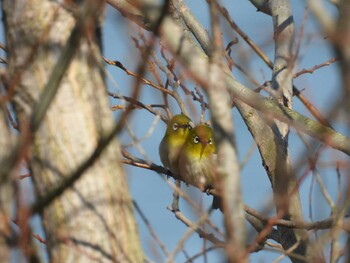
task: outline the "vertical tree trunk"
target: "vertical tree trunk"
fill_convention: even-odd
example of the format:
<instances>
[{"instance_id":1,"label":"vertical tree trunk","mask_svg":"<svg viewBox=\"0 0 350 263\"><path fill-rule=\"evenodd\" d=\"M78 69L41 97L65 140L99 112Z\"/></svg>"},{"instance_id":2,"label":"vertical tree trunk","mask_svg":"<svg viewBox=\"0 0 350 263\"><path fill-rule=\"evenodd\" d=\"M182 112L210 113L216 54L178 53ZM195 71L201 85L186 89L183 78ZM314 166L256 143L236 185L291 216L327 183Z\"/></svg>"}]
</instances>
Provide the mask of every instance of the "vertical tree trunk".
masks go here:
<instances>
[{"instance_id":1,"label":"vertical tree trunk","mask_svg":"<svg viewBox=\"0 0 350 263\"><path fill-rule=\"evenodd\" d=\"M0 178L0 250L1 260L4 262L10 262L10 249L9 242L11 238L11 230L10 226L14 197L14 191L12 173L7 174L2 178ZM0 104L0 169L7 160L8 155L12 145L12 137L8 126L6 122L6 114L4 108Z\"/></svg>"},{"instance_id":2,"label":"vertical tree trunk","mask_svg":"<svg viewBox=\"0 0 350 263\"><path fill-rule=\"evenodd\" d=\"M43 222L46 233L47 245L51 262L89 262L93 260L99 262L143 262L143 257L133 213L133 208L121 162L119 142L115 138L100 156L74 185L68 189L48 207L43 211ZM29 151L31 170L38 197L44 196L71 173L93 153L100 138L109 132L113 124L113 120L108 101L103 75L103 66L100 53L91 35L95 24L91 24L80 34L84 34L60 84L58 91L31 143ZM31 115L33 108L52 73L75 23L72 13L68 12L61 6L51 1L41 0L15 1L5 0L3 6L5 13L6 35L8 51L8 83L13 83L15 77L19 85L10 85L9 89L13 88L15 92L13 99L23 134L27 128L25 124ZM101 0L100 7L105 4ZM92 2L85 1L85 5Z\"/></svg>"}]
</instances>

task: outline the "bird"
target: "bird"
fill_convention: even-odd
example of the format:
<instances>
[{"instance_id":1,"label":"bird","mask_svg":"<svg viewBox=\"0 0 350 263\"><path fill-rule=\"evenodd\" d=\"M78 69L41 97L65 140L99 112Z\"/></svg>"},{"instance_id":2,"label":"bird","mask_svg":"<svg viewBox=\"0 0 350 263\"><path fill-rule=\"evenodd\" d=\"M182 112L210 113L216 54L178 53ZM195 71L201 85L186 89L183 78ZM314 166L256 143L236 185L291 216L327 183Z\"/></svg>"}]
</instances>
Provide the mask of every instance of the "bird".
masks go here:
<instances>
[{"instance_id":1,"label":"bird","mask_svg":"<svg viewBox=\"0 0 350 263\"><path fill-rule=\"evenodd\" d=\"M171 171L172 175L179 176L178 163L179 158L179 154L185 142L190 131L193 129L194 125L191 119L187 116L183 114L179 114L173 116L168 122L166 131L164 137L163 137L159 146L159 153L162 164Z\"/></svg>"},{"instance_id":2,"label":"bird","mask_svg":"<svg viewBox=\"0 0 350 263\"><path fill-rule=\"evenodd\" d=\"M187 184L197 187L203 191L206 191L216 187L216 176L217 174L215 169L217 160L217 150L214 138L213 129L209 126L205 124L199 124L190 131L185 143L180 153L179 162L179 172L183 181ZM214 196L212 207L214 209L221 208L221 201L219 197Z\"/></svg>"},{"instance_id":3,"label":"bird","mask_svg":"<svg viewBox=\"0 0 350 263\"><path fill-rule=\"evenodd\" d=\"M181 184L178 167L179 154L186 140L190 130L194 127L194 125L189 117L183 114L179 114L172 117L168 122L166 131L164 137L163 137L159 146L159 153L161 161L165 167L169 169L174 177L176 178L176 187L173 196L174 196L172 205L172 209L175 211L179 210L179 191Z\"/></svg>"}]
</instances>

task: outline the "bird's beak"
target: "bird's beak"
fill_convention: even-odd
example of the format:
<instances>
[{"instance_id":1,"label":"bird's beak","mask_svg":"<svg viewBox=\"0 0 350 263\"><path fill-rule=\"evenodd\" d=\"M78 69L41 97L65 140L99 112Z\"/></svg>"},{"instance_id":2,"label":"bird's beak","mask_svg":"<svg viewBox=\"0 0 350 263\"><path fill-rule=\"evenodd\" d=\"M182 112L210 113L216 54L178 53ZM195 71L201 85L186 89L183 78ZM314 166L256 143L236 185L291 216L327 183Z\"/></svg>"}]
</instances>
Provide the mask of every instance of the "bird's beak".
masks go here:
<instances>
[{"instance_id":1,"label":"bird's beak","mask_svg":"<svg viewBox=\"0 0 350 263\"><path fill-rule=\"evenodd\" d=\"M200 157L201 159L204 152L205 148L207 145L207 141L201 141L201 146L202 144L200 155Z\"/></svg>"},{"instance_id":2,"label":"bird's beak","mask_svg":"<svg viewBox=\"0 0 350 263\"><path fill-rule=\"evenodd\" d=\"M182 135L183 137L186 133L186 131L189 127L189 125L192 129L193 127L194 126L192 122L191 122L187 125L188 124L184 125L181 125L180 127L182 130Z\"/></svg>"},{"instance_id":3,"label":"bird's beak","mask_svg":"<svg viewBox=\"0 0 350 263\"><path fill-rule=\"evenodd\" d=\"M182 136L186 135L187 125L185 125L181 127L182 129Z\"/></svg>"}]
</instances>

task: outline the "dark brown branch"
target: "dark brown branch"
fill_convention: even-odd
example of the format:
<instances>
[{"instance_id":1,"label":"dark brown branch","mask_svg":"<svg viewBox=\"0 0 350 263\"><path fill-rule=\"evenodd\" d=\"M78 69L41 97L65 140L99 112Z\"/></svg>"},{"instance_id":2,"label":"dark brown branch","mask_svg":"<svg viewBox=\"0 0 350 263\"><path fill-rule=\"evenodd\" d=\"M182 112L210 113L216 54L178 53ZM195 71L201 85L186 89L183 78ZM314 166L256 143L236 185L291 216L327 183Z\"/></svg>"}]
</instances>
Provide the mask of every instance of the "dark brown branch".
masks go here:
<instances>
[{"instance_id":1,"label":"dark brown branch","mask_svg":"<svg viewBox=\"0 0 350 263\"><path fill-rule=\"evenodd\" d=\"M169 170L164 167L153 163L149 163L142 159L136 157L132 155L124 149L122 149L121 152L122 154L126 159L123 160L123 163L137 167L146 169L154 171L160 174L164 174L175 179L175 180L178 179L177 177L172 174Z\"/></svg>"}]
</instances>

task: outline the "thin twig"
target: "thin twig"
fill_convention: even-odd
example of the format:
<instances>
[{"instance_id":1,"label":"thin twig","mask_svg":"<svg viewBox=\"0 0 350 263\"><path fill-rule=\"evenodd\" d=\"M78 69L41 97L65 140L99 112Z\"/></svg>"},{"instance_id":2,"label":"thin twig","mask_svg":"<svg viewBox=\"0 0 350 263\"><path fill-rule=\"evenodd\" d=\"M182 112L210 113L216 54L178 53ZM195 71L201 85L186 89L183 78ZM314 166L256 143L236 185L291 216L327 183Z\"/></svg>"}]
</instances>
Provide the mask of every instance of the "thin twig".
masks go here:
<instances>
[{"instance_id":1,"label":"thin twig","mask_svg":"<svg viewBox=\"0 0 350 263\"><path fill-rule=\"evenodd\" d=\"M324 197L329 205L332 211L335 209L335 205L332 199L325 186L319 173L317 169L315 167L314 171L316 178L316 179L318 183L323 196L325 196Z\"/></svg>"},{"instance_id":2,"label":"thin twig","mask_svg":"<svg viewBox=\"0 0 350 263\"><path fill-rule=\"evenodd\" d=\"M314 66L308 69L303 69L298 72L294 74L293 78L297 78L302 75L305 74L313 74L315 70L320 69L320 68L328 66L340 60L336 57L334 57L320 64Z\"/></svg>"},{"instance_id":3,"label":"thin twig","mask_svg":"<svg viewBox=\"0 0 350 263\"><path fill-rule=\"evenodd\" d=\"M166 93L170 95L173 95L173 92L166 89L165 88L155 84L151 81L146 79L146 78L140 76L124 67L122 63L118 61L114 61L110 60L105 57L103 57L103 58L107 64L115 66L121 69L129 75L134 77L138 79L140 79L141 82L150 86L156 89Z\"/></svg>"},{"instance_id":4,"label":"thin twig","mask_svg":"<svg viewBox=\"0 0 350 263\"><path fill-rule=\"evenodd\" d=\"M204 254L205 253L209 252L213 250L218 249L218 246L214 246L216 245L206 248L203 252L203 250L199 252L191 257L190 257L183 263L193 263L193 259L194 260L198 258Z\"/></svg>"},{"instance_id":5,"label":"thin twig","mask_svg":"<svg viewBox=\"0 0 350 263\"><path fill-rule=\"evenodd\" d=\"M26 178L31 177L31 174L29 173L21 175L20 174L17 178L20 180L22 180Z\"/></svg>"},{"instance_id":6,"label":"thin twig","mask_svg":"<svg viewBox=\"0 0 350 263\"><path fill-rule=\"evenodd\" d=\"M164 107L164 105L156 104L145 104L131 97L119 95L115 93L109 92L108 91L108 95L112 97L117 99L121 99L131 103L134 105L134 108L138 108L145 109L151 113L156 116L158 116L163 120L161 121L167 122L167 118L160 112L155 110L154 108L157 107ZM124 109L125 107L123 106L119 108L115 106L111 108L114 110L119 109Z\"/></svg>"},{"instance_id":7,"label":"thin twig","mask_svg":"<svg viewBox=\"0 0 350 263\"><path fill-rule=\"evenodd\" d=\"M17 123L16 123L9 110L6 108L6 114L9 121L11 125L15 130L19 130L19 127Z\"/></svg>"},{"instance_id":8,"label":"thin twig","mask_svg":"<svg viewBox=\"0 0 350 263\"><path fill-rule=\"evenodd\" d=\"M196 232L201 238L205 238L214 244L220 247L222 247L224 245L223 241L222 241L217 238L212 234L207 233L202 230L199 226L200 225L206 220L208 215L206 214L205 214L194 224L179 211L175 211L168 207L169 211L173 212L175 216L175 217L185 224L186 226L190 228L191 233Z\"/></svg>"},{"instance_id":9,"label":"thin twig","mask_svg":"<svg viewBox=\"0 0 350 263\"><path fill-rule=\"evenodd\" d=\"M172 253L168 256L167 262L173 262L176 255L183 247L185 242L189 239L192 234L192 233L197 232L199 235L199 232L204 233L207 235L204 230L199 230L201 225L209 218L209 213L206 213L201 216L195 223L191 223L183 214L175 212L178 210L174 210L171 208L168 209L176 214L174 215L189 227L189 228L178 242L175 248ZM184 222L190 223L191 224L189 225L188 225ZM200 237L205 237L202 235L200 235Z\"/></svg>"},{"instance_id":10,"label":"thin twig","mask_svg":"<svg viewBox=\"0 0 350 263\"><path fill-rule=\"evenodd\" d=\"M265 54L249 37L249 36L244 33L234 21L230 16L228 12L225 7L220 6L215 0L215 3L219 11L223 16L229 24L231 27L233 29L239 34L252 49L257 53L260 58L262 58L265 63L272 68L273 66L273 64Z\"/></svg>"},{"instance_id":11,"label":"thin twig","mask_svg":"<svg viewBox=\"0 0 350 263\"><path fill-rule=\"evenodd\" d=\"M159 239L149 221L139 206L135 200L133 200L133 204L136 210L145 224L151 235L159 246L165 255L166 256L168 257L169 256L169 252L168 252L166 247L163 242Z\"/></svg>"}]
</instances>

